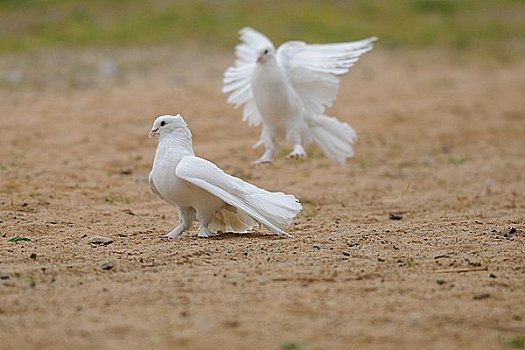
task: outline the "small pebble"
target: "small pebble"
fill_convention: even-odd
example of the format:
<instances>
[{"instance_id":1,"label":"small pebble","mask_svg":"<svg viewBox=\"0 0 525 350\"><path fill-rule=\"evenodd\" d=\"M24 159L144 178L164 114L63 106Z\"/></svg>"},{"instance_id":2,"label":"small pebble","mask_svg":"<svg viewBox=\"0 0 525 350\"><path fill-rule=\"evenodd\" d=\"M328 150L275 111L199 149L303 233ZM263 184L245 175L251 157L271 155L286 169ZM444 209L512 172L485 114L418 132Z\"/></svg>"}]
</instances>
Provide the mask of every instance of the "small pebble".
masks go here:
<instances>
[{"instance_id":1,"label":"small pebble","mask_svg":"<svg viewBox=\"0 0 525 350\"><path fill-rule=\"evenodd\" d=\"M349 247L353 247L361 245L360 244L360 242L358 241L351 241L347 243Z\"/></svg>"},{"instance_id":2,"label":"small pebble","mask_svg":"<svg viewBox=\"0 0 525 350\"><path fill-rule=\"evenodd\" d=\"M107 262L103 262L100 266L103 270L109 270L113 269L114 265L115 264L111 261L105 261Z\"/></svg>"},{"instance_id":3,"label":"small pebble","mask_svg":"<svg viewBox=\"0 0 525 350\"><path fill-rule=\"evenodd\" d=\"M111 238L100 236L94 236L89 240L89 244L93 245L91 246L102 245L108 245L114 242L113 241Z\"/></svg>"},{"instance_id":4,"label":"small pebble","mask_svg":"<svg viewBox=\"0 0 525 350\"><path fill-rule=\"evenodd\" d=\"M6 280L10 279L10 275L6 273L2 274L0 274L0 280Z\"/></svg>"},{"instance_id":5,"label":"small pebble","mask_svg":"<svg viewBox=\"0 0 525 350\"><path fill-rule=\"evenodd\" d=\"M37 257L36 253L31 253L30 258L31 259L35 260Z\"/></svg>"},{"instance_id":6,"label":"small pebble","mask_svg":"<svg viewBox=\"0 0 525 350\"><path fill-rule=\"evenodd\" d=\"M472 298L475 300L479 300L484 299L490 297L490 294L488 293L483 293L481 294L476 295Z\"/></svg>"},{"instance_id":7,"label":"small pebble","mask_svg":"<svg viewBox=\"0 0 525 350\"><path fill-rule=\"evenodd\" d=\"M398 213L390 213L389 216L390 219L393 220L400 220L402 219L402 215Z\"/></svg>"}]
</instances>

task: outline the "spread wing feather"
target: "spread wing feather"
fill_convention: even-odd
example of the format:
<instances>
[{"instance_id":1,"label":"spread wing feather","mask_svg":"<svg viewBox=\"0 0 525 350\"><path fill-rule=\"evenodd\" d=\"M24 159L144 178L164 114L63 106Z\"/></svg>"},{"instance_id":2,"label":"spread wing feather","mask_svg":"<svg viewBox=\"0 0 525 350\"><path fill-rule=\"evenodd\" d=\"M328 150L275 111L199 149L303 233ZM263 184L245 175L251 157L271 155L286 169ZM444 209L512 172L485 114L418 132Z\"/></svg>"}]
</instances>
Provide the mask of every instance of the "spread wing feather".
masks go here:
<instances>
[{"instance_id":1,"label":"spread wing feather","mask_svg":"<svg viewBox=\"0 0 525 350\"><path fill-rule=\"evenodd\" d=\"M239 32L242 43L238 44L235 49L236 59L235 63L225 71L223 79L223 93L229 93L228 102L235 105L236 108L244 104L243 121L247 121L249 125L256 126L260 124L262 120L254 101L251 86L251 77L256 64L257 54L260 49L266 47L273 47L272 43L267 37L251 28L245 27Z\"/></svg>"},{"instance_id":2,"label":"spread wing feather","mask_svg":"<svg viewBox=\"0 0 525 350\"><path fill-rule=\"evenodd\" d=\"M191 156L187 156L182 159L176 169L176 175L181 178L211 193L230 205L245 213L270 230L279 235L291 236L283 231L282 226L289 224L302 207L298 200L292 195L287 195L283 193L273 193L257 187L246 182L240 179L227 174L214 164L204 159Z\"/></svg>"},{"instance_id":3,"label":"spread wing feather","mask_svg":"<svg viewBox=\"0 0 525 350\"><path fill-rule=\"evenodd\" d=\"M360 56L372 49L376 37L371 37L363 40L351 42L328 44L309 44L299 41L291 41L280 46L277 52L277 59L304 104L305 108L315 114L322 114L325 108L331 106L336 97L339 87L339 80L337 76L344 74L357 62Z\"/></svg>"}]
</instances>

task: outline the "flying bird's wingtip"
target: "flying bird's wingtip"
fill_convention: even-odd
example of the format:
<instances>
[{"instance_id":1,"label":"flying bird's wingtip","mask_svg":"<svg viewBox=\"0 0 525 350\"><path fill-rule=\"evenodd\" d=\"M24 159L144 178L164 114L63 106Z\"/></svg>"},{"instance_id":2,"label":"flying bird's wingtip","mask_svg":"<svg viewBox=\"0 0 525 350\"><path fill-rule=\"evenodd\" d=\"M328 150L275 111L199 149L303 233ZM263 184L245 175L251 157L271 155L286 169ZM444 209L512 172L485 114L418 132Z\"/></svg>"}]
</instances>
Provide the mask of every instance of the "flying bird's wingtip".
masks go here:
<instances>
[{"instance_id":1,"label":"flying bird's wingtip","mask_svg":"<svg viewBox=\"0 0 525 350\"><path fill-rule=\"evenodd\" d=\"M250 27L248 26L244 26L246 27L242 27L239 31L239 34L243 34L247 32L248 31L254 30Z\"/></svg>"}]
</instances>

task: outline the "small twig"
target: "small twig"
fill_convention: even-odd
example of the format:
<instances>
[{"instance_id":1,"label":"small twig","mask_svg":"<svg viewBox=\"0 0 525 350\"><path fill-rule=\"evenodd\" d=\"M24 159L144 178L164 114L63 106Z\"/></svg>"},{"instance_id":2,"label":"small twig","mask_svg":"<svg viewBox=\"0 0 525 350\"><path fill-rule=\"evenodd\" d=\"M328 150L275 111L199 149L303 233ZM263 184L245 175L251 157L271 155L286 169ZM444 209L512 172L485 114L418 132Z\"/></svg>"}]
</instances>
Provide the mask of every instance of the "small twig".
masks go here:
<instances>
[{"instance_id":1,"label":"small twig","mask_svg":"<svg viewBox=\"0 0 525 350\"><path fill-rule=\"evenodd\" d=\"M451 269L447 269L437 270L433 272L440 273L458 273L469 272L480 271L484 271L488 270L488 267L475 267L471 268L465 268Z\"/></svg>"}]
</instances>

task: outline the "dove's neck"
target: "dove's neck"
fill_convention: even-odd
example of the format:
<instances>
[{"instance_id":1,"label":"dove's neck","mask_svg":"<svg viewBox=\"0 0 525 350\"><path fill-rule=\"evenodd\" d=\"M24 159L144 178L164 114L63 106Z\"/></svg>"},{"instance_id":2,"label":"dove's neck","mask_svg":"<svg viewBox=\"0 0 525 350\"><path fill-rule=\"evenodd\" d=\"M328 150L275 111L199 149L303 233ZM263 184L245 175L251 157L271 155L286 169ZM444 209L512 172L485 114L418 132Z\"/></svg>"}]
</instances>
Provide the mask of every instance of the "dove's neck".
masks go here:
<instances>
[{"instance_id":1,"label":"dove's neck","mask_svg":"<svg viewBox=\"0 0 525 350\"><path fill-rule=\"evenodd\" d=\"M267 57L265 61L258 64L257 66L259 70L274 72L272 73L276 75L280 75L282 74L280 65L279 64L275 56L271 56Z\"/></svg>"},{"instance_id":2,"label":"dove's neck","mask_svg":"<svg viewBox=\"0 0 525 350\"><path fill-rule=\"evenodd\" d=\"M160 135L156 154L154 162L162 162L169 161L178 164L184 156L194 156L194 151L193 151L191 134L185 130L178 130L165 135Z\"/></svg>"}]
</instances>

